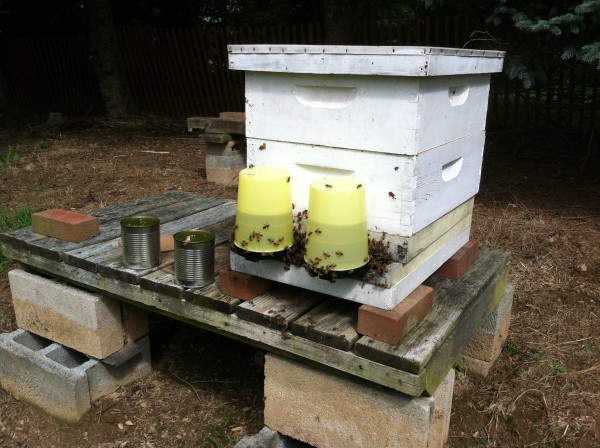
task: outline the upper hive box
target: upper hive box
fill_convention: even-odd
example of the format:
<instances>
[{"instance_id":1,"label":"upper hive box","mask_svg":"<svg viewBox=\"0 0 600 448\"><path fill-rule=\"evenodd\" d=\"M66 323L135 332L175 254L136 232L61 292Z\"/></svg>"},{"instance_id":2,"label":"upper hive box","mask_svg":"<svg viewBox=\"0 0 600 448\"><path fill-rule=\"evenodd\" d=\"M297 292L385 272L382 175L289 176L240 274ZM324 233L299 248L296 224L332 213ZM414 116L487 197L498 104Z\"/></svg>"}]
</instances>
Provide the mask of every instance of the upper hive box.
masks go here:
<instances>
[{"instance_id":1,"label":"upper hive box","mask_svg":"<svg viewBox=\"0 0 600 448\"><path fill-rule=\"evenodd\" d=\"M491 73L502 71L504 52L480 50L422 47L321 46L288 45L230 45L229 49L229 69L246 70L246 135L250 138L397 154L414 155L484 130L485 125Z\"/></svg>"}]
</instances>

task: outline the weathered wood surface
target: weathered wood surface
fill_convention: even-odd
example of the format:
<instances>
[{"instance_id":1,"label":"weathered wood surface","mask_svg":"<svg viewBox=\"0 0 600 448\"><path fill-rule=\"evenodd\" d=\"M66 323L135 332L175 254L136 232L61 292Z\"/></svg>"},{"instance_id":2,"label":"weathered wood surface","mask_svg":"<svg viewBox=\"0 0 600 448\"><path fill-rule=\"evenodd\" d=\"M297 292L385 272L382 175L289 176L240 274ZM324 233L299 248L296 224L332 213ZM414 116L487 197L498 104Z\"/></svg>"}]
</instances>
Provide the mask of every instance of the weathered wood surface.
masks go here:
<instances>
[{"instance_id":1,"label":"weathered wood surface","mask_svg":"<svg viewBox=\"0 0 600 448\"><path fill-rule=\"evenodd\" d=\"M245 121L241 120L231 120L216 118L214 118L209 121L207 126L205 130L206 133L220 133L238 135L245 135Z\"/></svg>"},{"instance_id":2,"label":"weathered wood surface","mask_svg":"<svg viewBox=\"0 0 600 448\"><path fill-rule=\"evenodd\" d=\"M168 214L168 212L160 212L155 214L161 221L160 229L162 234L173 234L181 230L192 228L209 227L224 222L229 222L235 214L235 203L214 200L207 202L185 203L181 208L189 207L187 216L179 217L179 213L175 214ZM94 272L101 266L106 266L116 262L121 262L122 256L122 248L119 244L120 240L120 223L119 229L113 239L94 244L86 245L61 254L63 262ZM221 225L218 230L223 230ZM166 257L163 252L162 257Z\"/></svg>"},{"instance_id":3,"label":"weathered wood surface","mask_svg":"<svg viewBox=\"0 0 600 448\"><path fill-rule=\"evenodd\" d=\"M193 221L187 218L169 223L165 226L165 233L173 233L191 228L201 228L215 232L215 244L220 244L228 240L230 235L233 224L233 217L231 213L235 213L235 204L229 203L225 203L226 207L221 208L217 211L211 209L203 214L195 214ZM122 260L122 251L119 249L104 253L96 259L97 265L97 271L108 277L116 278L133 284L137 284L143 276L173 263L173 254L162 254L161 258L161 262L158 267L146 270L138 270L125 267Z\"/></svg>"},{"instance_id":4,"label":"weathered wood surface","mask_svg":"<svg viewBox=\"0 0 600 448\"><path fill-rule=\"evenodd\" d=\"M359 339L359 335L356 330L357 326L357 322L358 304L348 301L339 299L327 298L316 307L292 323L291 330L293 334L327 345L343 350L350 350L354 344Z\"/></svg>"},{"instance_id":5,"label":"weathered wood surface","mask_svg":"<svg viewBox=\"0 0 600 448\"><path fill-rule=\"evenodd\" d=\"M506 252L481 248L478 258L464 275L459 280L443 279L433 275L426 283L434 288L436 295L432 309L422 322L411 331L395 346L364 336L359 339L354 347L356 353L367 358L416 374L423 374L428 367L431 360L444 344L451 340L452 347L443 349L447 354L444 358L441 351L438 356L449 360L457 350L463 351L474 333L469 334L471 325L476 329L486 313L490 311L501 296L497 297L488 291L487 287L504 291L508 270L508 262L509 256ZM441 359L433 363L445 362ZM475 312L476 307L479 311Z\"/></svg>"},{"instance_id":6,"label":"weathered wood surface","mask_svg":"<svg viewBox=\"0 0 600 448\"><path fill-rule=\"evenodd\" d=\"M339 350L323 344L319 344L302 337L287 333L283 336L280 330L273 329L240 319L234 314L226 314L185 300L175 299L166 295L142 289L139 285L133 285L63 263L59 263L6 244L3 250L6 256L42 272L62 278L74 284L93 289L118 299L212 331L269 351L333 370L339 374L355 376L399 391L412 396L420 396L425 388L421 378L417 375L405 372L361 357L350 351Z\"/></svg>"},{"instance_id":7,"label":"weathered wood surface","mask_svg":"<svg viewBox=\"0 0 600 448\"><path fill-rule=\"evenodd\" d=\"M320 295L303 289L292 287L279 286L246 302L237 307L236 313L239 318L283 331L289 330L291 324L297 319L317 304L322 299Z\"/></svg>"},{"instance_id":8,"label":"weathered wood surface","mask_svg":"<svg viewBox=\"0 0 600 448\"><path fill-rule=\"evenodd\" d=\"M188 289L180 287L173 282L172 254L164 255L162 267L151 272L131 274L115 265L113 271L104 269L101 263L95 272L34 253L20 246L4 242L4 254L36 270L62 278L69 282L166 315L259 347L345 374L368 380L413 396L433 392L458 355L464 350L478 325L494 306L505 288L508 269L508 254L502 251L481 249L479 257L460 281L431 277L427 283L436 288L437 297L432 313L397 345L393 346L356 335L357 304L282 285L248 302L243 302L220 292L218 281L204 288ZM230 252L226 242L233 223L234 203L222 203L204 211L200 220L192 210L188 210L189 215L167 223L165 229L172 232L190 224L189 217L202 227L212 221L218 227L215 268L227 265ZM119 244L117 237L109 243ZM185 209L186 200L179 204Z\"/></svg>"},{"instance_id":9,"label":"weathered wood surface","mask_svg":"<svg viewBox=\"0 0 600 448\"><path fill-rule=\"evenodd\" d=\"M120 235L120 220L133 215L154 215L163 221L176 219L184 216L188 213L185 208L186 204L202 203L204 208L217 205L225 201L211 198L202 198L190 193L173 191L160 195L120 204L95 211L89 214L98 218L100 227L100 235L79 243L70 242L37 234L28 228L0 235L0 241L19 247L23 247L31 252L60 262L62 254L79 248L93 245L111 240Z\"/></svg>"}]
</instances>

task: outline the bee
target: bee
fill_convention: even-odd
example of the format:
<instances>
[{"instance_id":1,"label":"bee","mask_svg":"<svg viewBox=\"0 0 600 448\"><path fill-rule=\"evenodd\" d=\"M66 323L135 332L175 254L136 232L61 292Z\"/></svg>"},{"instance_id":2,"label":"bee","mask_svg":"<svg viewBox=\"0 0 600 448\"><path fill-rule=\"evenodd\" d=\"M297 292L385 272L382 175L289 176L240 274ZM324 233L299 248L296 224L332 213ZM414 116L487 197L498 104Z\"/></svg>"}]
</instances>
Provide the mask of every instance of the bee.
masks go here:
<instances>
[{"instance_id":1,"label":"bee","mask_svg":"<svg viewBox=\"0 0 600 448\"><path fill-rule=\"evenodd\" d=\"M329 258L330 256L330 254L326 252L323 252L323 254L325 258Z\"/></svg>"},{"instance_id":2,"label":"bee","mask_svg":"<svg viewBox=\"0 0 600 448\"><path fill-rule=\"evenodd\" d=\"M332 185L328 184L325 184L325 187L329 189L330 188L332 188Z\"/></svg>"},{"instance_id":3,"label":"bee","mask_svg":"<svg viewBox=\"0 0 600 448\"><path fill-rule=\"evenodd\" d=\"M236 223L234 226L234 230L237 230L238 229L238 225Z\"/></svg>"},{"instance_id":4,"label":"bee","mask_svg":"<svg viewBox=\"0 0 600 448\"><path fill-rule=\"evenodd\" d=\"M365 263L369 261L369 257L367 256L366 257L365 256L363 260Z\"/></svg>"},{"instance_id":5,"label":"bee","mask_svg":"<svg viewBox=\"0 0 600 448\"><path fill-rule=\"evenodd\" d=\"M271 226L268 224L264 224L262 228L265 229L267 229Z\"/></svg>"},{"instance_id":6,"label":"bee","mask_svg":"<svg viewBox=\"0 0 600 448\"><path fill-rule=\"evenodd\" d=\"M267 146L266 143L262 143L259 147L259 150L265 150Z\"/></svg>"},{"instance_id":7,"label":"bee","mask_svg":"<svg viewBox=\"0 0 600 448\"><path fill-rule=\"evenodd\" d=\"M343 256L344 255L342 251L336 251L336 255L339 257Z\"/></svg>"},{"instance_id":8,"label":"bee","mask_svg":"<svg viewBox=\"0 0 600 448\"><path fill-rule=\"evenodd\" d=\"M287 182L289 183L291 179L291 178L289 175L287 178Z\"/></svg>"},{"instance_id":9,"label":"bee","mask_svg":"<svg viewBox=\"0 0 600 448\"><path fill-rule=\"evenodd\" d=\"M310 237L313 233L313 231L309 231L307 235L307 237Z\"/></svg>"},{"instance_id":10,"label":"bee","mask_svg":"<svg viewBox=\"0 0 600 448\"><path fill-rule=\"evenodd\" d=\"M396 171L400 168L397 166L393 168L395 169L394 170Z\"/></svg>"},{"instance_id":11,"label":"bee","mask_svg":"<svg viewBox=\"0 0 600 448\"><path fill-rule=\"evenodd\" d=\"M295 209L295 205L296 204L292 203L292 209Z\"/></svg>"},{"instance_id":12,"label":"bee","mask_svg":"<svg viewBox=\"0 0 600 448\"><path fill-rule=\"evenodd\" d=\"M280 237L277 241L278 243L282 243L285 239L284 237Z\"/></svg>"},{"instance_id":13,"label":"bee","mask_svg":"<svg viewBox=\"0 0 600 448\"><path fill-rule=\"evenodd\" d=\"M240 244L241 244L242 247L246 247L248 245L248 241L244 240L242 240Z\"/></svg>"},{"instance_id":14,"label":"bee","mask_svg":"<svg viewBox=\"0 0 600 448\"><path fill-rule=\"evenodd\" d=\"M323 232L318 228L313 231L317 234L321 234Z\"/></svg>"},{"instance_id":15,"label":"bee","mask_svg":"<svg viewBox=\"0 0 600 448\"><path fill-rule=\"evenodd\" d=\"M314 261L316 262L313 264L318 264L316 265L321 264L319 263L323 260L319 257L315 257Z\"/></svg>"},{"instance_id":16,"label":"bee","mask_svg":"<svg viewBox=\"0 0 600 448\"><path fill-rule=\"evenodd\" d=\"M394 193L390 191L388 194L389 197L395 200L396 198L395 194Z\"/></svg>"},{"instance_id":17,"label":"bee","mask_svg":"<svg viewBox=\"0 0 600 448\"><path fill-rule=\"evenodd\" d=\"M357 189L358 189L362 188L362 184L358 184L356 188Z\"/></svg>"},{"instance_id":18,"label":"bee","mask_svg":"<svg viewBox=\"0 0 600 448\"><path fill-rule=\"evenodd\" d=\"M272 244L275 244L276 243L274 239L270 238L268 238L268 242Z\"/></svg>"},{"instance_id":19,"label":"bee","mask_svg":"<svg viewBox=\"0 0 600 448\"><path fill-rule=\"evenodd\" d=\"M325 267L328 269L334 269L338 266L335 264L330 264Z\"/></svg>"},{"instance_id":20,"label":"bee","mask_svg":"<svg viewBox=\"0 0 600 448\"><path fill-rule=\"evenodd\" d=\"M255 165L254 164L250 164L249 167L249 169L251 169L255 167Z\"/></svg>"}]
</instances>

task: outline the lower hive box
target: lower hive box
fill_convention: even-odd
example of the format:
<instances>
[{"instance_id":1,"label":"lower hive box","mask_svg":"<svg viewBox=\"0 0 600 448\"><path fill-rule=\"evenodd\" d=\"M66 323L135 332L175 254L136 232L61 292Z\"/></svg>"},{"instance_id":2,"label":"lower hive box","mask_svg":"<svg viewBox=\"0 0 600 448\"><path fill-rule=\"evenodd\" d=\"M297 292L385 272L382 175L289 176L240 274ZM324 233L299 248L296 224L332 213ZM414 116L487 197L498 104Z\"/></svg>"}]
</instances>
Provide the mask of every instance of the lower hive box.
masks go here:
<instances>
[{"instance_id":1,"label":"lower hive box","mask_svg":"<svg viewBox=\"0 0 600 448\"><path fill-rule=\"evenodd\" d=\"M392 309L406 297L469 240L473 206L473 199L471 198L411 237L390 236L371 232L371 240L388 242L390 254L395 253L395 261L389 264L384 274L369 278L364 276L337 278L335 282L311 276L304 267L287 266L281 261L267 258L251 261L237 251L232 251L230 255L231 270L245 273L352 301L386 309Z\"/></svg>"}]
</instances>

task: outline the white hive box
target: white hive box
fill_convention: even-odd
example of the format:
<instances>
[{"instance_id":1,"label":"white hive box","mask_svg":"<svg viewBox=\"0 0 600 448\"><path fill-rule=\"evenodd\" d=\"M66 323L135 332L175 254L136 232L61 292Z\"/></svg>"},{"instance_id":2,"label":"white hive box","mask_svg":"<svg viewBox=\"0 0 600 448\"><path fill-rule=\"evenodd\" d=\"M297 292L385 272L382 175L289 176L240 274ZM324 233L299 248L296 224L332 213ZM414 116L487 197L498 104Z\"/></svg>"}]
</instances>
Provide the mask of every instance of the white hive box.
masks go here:
<instances>
[{"instance_id":1,"label":"white hive box","mask_svg":"<svg viewBox=\"0 0 600 448\"><path fill-rule=\"evenodd\" d=\"M422 47L378 47L231 45L229 49L229 67L246 71L246 134L248 138L248 164L284 166L293 172L293 199L297 210L308 208L308 186L312 180L332 176L354 177L365 182L367 194L369 229L409 237L438 219L477 193L479 185L489 89L490 73L501 71L504 52Z\"/></svg>"}]
</instances>

